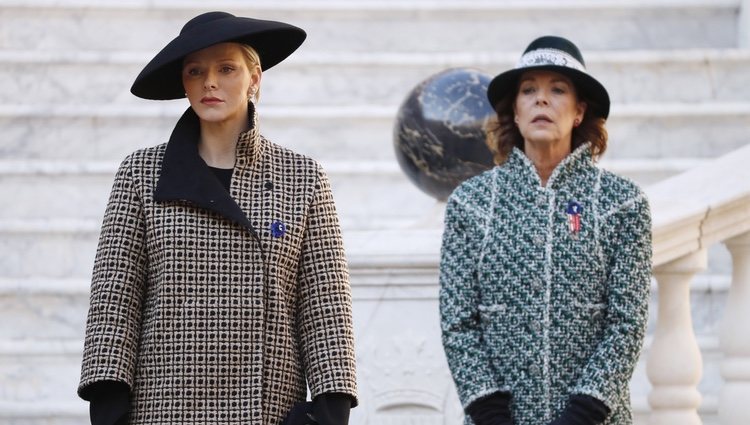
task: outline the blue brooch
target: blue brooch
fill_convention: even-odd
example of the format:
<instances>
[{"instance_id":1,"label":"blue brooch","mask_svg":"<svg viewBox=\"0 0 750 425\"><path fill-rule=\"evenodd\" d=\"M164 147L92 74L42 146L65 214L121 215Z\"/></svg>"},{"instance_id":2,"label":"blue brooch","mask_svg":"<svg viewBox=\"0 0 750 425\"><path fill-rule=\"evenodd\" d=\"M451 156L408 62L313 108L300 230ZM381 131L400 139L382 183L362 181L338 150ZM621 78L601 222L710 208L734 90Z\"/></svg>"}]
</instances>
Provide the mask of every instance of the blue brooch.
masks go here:
<instances>
[{"instance_id":1,"label":"blue brooch","mask_svg":"<svg viewBox=\"0 0 750 425\"><path fill-rule=\"evenodd\" d=\"M286 225L282 222L278 220L276 220L271 223L270 229L271 235L275 238L279 238L283 236L286 232Z\"/></svg>"},{"instance_id":2,"label":"blue brooch","mask_svg":"<svg viewBox=\"0 0 750 425\"><path fill-rule=\"evenodd\" d=\"M569 230L574 236L580 231L581 227L581 215L583 208L579 203L574 200L570 200L566 208L566 212L568 216L568 224Z\"/></svg>"}]
</instances>

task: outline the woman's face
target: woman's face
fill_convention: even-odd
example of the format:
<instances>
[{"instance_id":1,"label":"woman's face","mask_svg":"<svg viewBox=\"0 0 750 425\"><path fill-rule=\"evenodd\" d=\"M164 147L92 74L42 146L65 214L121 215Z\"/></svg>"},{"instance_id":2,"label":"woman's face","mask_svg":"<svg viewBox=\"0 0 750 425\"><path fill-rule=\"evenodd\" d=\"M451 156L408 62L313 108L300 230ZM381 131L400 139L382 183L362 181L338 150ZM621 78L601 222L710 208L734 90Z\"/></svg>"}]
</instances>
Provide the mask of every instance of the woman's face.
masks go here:
<instances>
[{"instance_id":1,"label":"woman's face","mask_svg":"<svg viewBox=\"0 0 750 425\"><path fill-rule=\"evenodd\" d=\"M220 43L192 53L185 57L182 70L182 81L188 99L193 109L203 122L222 123L237 120L247 120L247 105L249 94L257 91L260 81L261 73L259 67L249 68L239 44L235 43Z\"/></svg>"},{"instance_id":2,"label":"woman's face","mask_svg":"<svg viewBox=\"0 0 750 425\"><path fill-rule=\"evenodd\" d=\"M537 145L548 145L560 143L570 143L572 134L572 129L582 121L586 106L585 102L579 102L573 83L565 76L555 72L542 70L524 72L519 80L519 88L514 105L515 121L526 143L531 143Z\"/></svg>"}]
</instances>

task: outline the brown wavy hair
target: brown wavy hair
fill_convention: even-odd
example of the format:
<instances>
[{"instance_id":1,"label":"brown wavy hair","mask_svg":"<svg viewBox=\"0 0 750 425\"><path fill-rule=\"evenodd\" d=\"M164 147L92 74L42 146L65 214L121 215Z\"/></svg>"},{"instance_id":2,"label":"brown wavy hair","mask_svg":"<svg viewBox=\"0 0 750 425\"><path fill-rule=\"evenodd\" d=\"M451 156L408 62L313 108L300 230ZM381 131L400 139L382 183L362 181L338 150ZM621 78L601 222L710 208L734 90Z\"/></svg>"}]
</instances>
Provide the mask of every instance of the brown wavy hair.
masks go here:
<instances>
[{"instance_id":1,"label":"brown wavy hair","mask_svg":"<svg viewBox=\"0 0 750 425\"><path fill-rule=\"evenodd\" d=\"M489 119L485 125L486 137L486 144L492 153L495 164L500 165L506 161L514 146L524 151L524 139L514 121L515 114L513 107L518 91L518 86L514 91L505 96L494 106L496 115ZM580 126L574 128L572 134L572 151L589 141L591 145L591 155L595 161L603 154L607 147L608 135L605 124L606 119L585 112ZM580 95L580 91L576 88L576 95L578 100L591 104L584 96Z\"/></svg>"}]
</instances>

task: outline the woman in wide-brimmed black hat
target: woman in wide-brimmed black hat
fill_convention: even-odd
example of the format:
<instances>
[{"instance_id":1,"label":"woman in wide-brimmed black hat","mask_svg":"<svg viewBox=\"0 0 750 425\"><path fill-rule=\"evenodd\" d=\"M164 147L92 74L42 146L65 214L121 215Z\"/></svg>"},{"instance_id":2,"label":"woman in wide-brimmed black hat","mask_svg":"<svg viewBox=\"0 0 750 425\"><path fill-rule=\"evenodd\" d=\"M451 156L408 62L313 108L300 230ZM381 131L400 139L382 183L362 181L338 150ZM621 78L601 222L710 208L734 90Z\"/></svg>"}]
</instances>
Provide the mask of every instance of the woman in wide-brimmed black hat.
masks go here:
<instances>
[{"instance_id":1,"label":"woman in wide-brimmed black hat","mask_svg":"<svg viewBox=\"0 0 750 425\"><path fill-rule=\"evenodd\" d=\"M486 138L498 166L459 185L447 202L440 271L440 298L443 345L469 425L632 425L629 383L639 355L646 327L651 267L651 225L648 200L633 182L596 167L595 160L604 152L607 142L606 120L611 106L606 88L587 72L578 47L563 37L547 36L534 40L524 52L515 68L497 75L488 86L488 99L498 115Z\"/></svg>"},{"instance_id":2,"label":"woman in wide-brimmed black hat","mask_svg":"<svg viewBox=\"0 0 750 425\"><path fill-rule=\"evenodd\" d=\"M253 424L258 425L347 424L350 408L357 404L350 290L339 225L327 176L316 161L274 144L261 136L256 108L262 73L282 61L302 44L306 32L289 24L234 16L223 12L210 12L198 16L186 23L178 36L159 52L134 81L131 92L144 99L188 99L190 105L175 126L168 143L136 151L123 161L117 173L104 218L93 272L79 395L90 402L92 424ZM304 403L308 389L313 401Z\"/></svg>"}]
</instances>

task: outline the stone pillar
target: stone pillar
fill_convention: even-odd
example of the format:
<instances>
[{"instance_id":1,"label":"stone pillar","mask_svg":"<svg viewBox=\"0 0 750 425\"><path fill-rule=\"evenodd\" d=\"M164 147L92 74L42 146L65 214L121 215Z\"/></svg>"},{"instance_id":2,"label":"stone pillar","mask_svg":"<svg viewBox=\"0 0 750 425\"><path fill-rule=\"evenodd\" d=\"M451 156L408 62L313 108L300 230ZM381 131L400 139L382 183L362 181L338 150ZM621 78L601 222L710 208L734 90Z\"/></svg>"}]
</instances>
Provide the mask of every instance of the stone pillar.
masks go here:
<instances>
[{"instance_id":1,"label":"stone pillar","mask_svg":"<svg viewBox=\"0 0 750 425\"><path fill-rule=\"evenodd\" d=\"M724 242L731 253L733 266L732 281L720 333L720 347L724 356L721 365L721 375L725 381L720 394L718 410L721 425L745 425L750 424L750 332L747 328L750 324L750 232L740 235Z\"/></svg>"},{"instance_id":2,"label":"stone pillar","mask_svg":"<svg viewBox=\"0 0 750 425\"><path fill-rule=\"evenodd\" d=\"M651 407L649 425L701 425L701 420L697 412L702 397L696 388L702 376L702 357L693 329L690 306L690 296L691 282L695 274L707 267L707 254L705 250L700 250L655 268L654 274L658 284L658 315L654 337L647 359L647 375L653 387L649 397L649 403Z\"/></svg>"},{"instance_id":3,"label":"stone pillar","mask_svg":"<svg viewBox=\"0 0 750 425\"><path fill-rule=\"evenodd\" d=\"M747 49L750 48L750 0L741 0L739 8L738 29L738 47Z\"/></svg>"}]
</instances>

